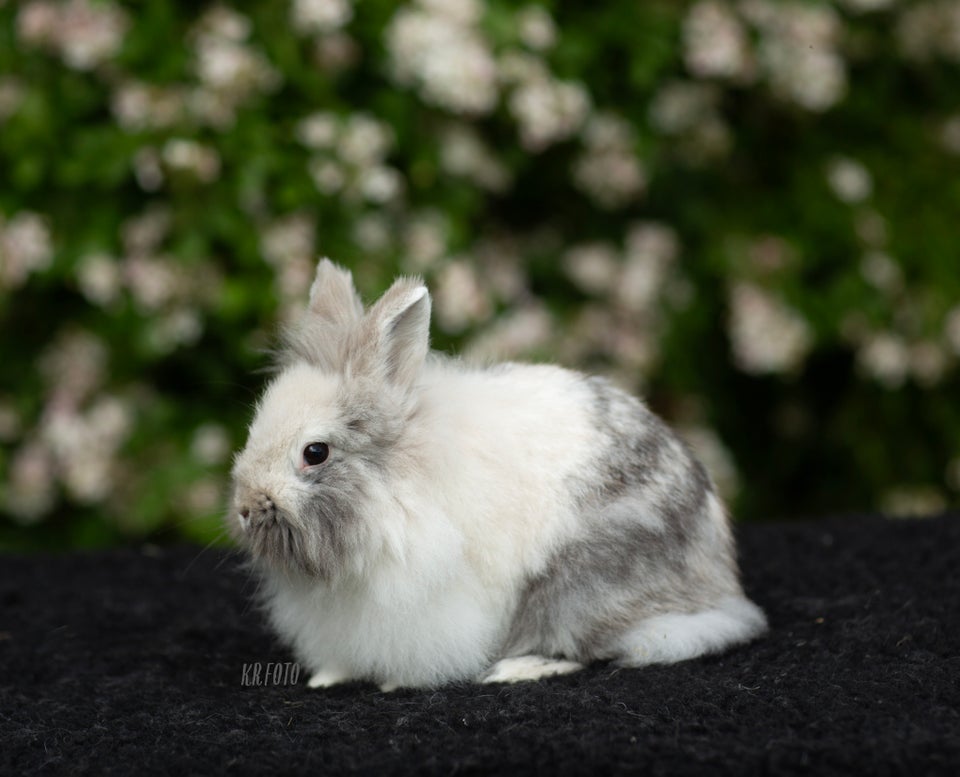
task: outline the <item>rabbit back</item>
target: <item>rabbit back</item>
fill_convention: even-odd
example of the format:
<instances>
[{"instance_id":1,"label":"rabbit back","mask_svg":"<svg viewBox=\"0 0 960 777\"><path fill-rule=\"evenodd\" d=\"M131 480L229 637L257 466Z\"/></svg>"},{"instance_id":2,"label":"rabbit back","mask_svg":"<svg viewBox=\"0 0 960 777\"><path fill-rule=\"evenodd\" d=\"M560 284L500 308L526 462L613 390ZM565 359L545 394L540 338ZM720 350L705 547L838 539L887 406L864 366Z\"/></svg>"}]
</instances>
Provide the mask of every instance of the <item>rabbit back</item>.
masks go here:
<instances>
[{"instance_id":1,"label":"rabbit back","mask_svg":"<svg viewBox=\"0 0 960 777\"><path fill-rule=\"evenodd\" d=\"M583 376L596 433L597 454L568 485L580 519L578 530L552 554L543 567L527 577L501 651L504 656L539 654L580 660L623 658L636 662L635 652L625 657L624 634L655 617L713 611L732 612L729 638L720 639L715 649L756 636L766 625L761 612L746 599L740 586L733 541L725 510L706 471L674 433L639 401L600 378ZM651 661L687 658L684 645L668 646ZM685 626L684 639L700 625Z\"/></svg>"}]
</instances>

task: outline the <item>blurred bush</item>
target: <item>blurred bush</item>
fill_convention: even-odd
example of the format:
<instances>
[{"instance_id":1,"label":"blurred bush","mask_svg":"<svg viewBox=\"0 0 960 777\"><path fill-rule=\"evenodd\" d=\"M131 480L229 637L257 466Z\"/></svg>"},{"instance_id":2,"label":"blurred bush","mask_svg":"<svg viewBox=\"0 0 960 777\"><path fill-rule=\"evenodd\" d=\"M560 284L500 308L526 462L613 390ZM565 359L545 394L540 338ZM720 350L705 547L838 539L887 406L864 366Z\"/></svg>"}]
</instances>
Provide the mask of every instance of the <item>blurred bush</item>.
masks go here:
<instances>
[{"instance_id":1,"label":"blurred bush","mask_svg":"<svg viewBox=\"0 0 960 777\"><path fill-rule=\"evenodd\" d=\"M425 275L435 295L435 345L486 357L549 359L607 374L645 395L699 450L742 518L758 519L843 510L930 511L956 500L960 485L960 239L960 2L895 0L516 3L499 0L304 0L209 4L153 0L123 3L88 0L0 0L0 508L0 539L8 546L97 544L144 536L206 540L217 535L231 450L241 444L273 331L302 304L318 254L352 267L362 293L373 299L398 271Z\"/></svg>"}]
</instances>

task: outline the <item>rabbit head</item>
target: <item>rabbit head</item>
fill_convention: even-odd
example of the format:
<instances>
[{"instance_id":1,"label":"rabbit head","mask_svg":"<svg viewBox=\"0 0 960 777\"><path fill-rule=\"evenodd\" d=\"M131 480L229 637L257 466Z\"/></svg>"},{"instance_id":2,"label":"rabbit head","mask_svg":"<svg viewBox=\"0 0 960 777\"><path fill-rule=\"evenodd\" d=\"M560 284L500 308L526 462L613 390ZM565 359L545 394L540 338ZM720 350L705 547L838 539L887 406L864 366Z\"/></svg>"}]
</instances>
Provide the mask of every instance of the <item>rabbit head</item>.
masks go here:
<instances>
[{"instance_id":1,"label":"rabbit head","mask_svg":"<svg viewBox=\"0 0 960 777\"><path fill-rule=\"evenodd\" d=\"M414 279L400 279L365 313L349 273L324 258L319 265L306 311L299 325L286 335L279 370L259 401L246 444L234 462L232 508L227 520L234 536L262 563L290 572L328 580L348 570L362 571L390 541L380 513L389 495L385 481L403 437L405 427L416 405L415 387L429 349L430 298L425 287Z\"/></svg>"}]
</instances>

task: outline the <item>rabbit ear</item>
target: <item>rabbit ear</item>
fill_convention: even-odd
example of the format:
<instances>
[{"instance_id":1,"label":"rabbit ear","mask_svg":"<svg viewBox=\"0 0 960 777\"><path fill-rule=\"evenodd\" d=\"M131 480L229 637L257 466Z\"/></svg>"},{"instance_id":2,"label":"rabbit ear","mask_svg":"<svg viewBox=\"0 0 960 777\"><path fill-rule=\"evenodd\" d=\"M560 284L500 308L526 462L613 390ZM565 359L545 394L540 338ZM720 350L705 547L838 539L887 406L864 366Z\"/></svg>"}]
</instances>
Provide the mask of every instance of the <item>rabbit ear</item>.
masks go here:
<instances>
[{"instance_id":1,"label":"rabbit ear","mask_svg":"<svg viewBox=\"0 0 960 777\"><path fill-rule=\"evenodd\" d=\"M343 367L343 348L363 317L363 306L353 284L351 273L325 258L320 261L310 291L308 307L298 324L286 330L283 335L283 348L277 353L280 364L301 360L325 370L335 371Z\"/></svg>"},{"instance_id":2,"label":"rabbit ear","mask_svg":"<svg viewBox=\"0 0 960 777\"><path fill-rule=\"evenodd\" d=\"M421 369L429 349L429 330L431 302L427 288L417 279L398 279L374 305L363 320L353 351L355 370L361 374L377 376L405 390L411 387Z\"/></svg>"},{"instance_id":3,"label":"rabbit ear","mask_svg":"<svg viewBox=\"0 0 960 777\"><path fill-rule=\"evenodd\" d=\"M318 265L315 277L310 289L308 312L310 317L317 317L325 323L347 326L359 322L363 314L363 305L355 289L350 271L336 265L327 258L322 258Z\"/></svg>"}]
</instances>

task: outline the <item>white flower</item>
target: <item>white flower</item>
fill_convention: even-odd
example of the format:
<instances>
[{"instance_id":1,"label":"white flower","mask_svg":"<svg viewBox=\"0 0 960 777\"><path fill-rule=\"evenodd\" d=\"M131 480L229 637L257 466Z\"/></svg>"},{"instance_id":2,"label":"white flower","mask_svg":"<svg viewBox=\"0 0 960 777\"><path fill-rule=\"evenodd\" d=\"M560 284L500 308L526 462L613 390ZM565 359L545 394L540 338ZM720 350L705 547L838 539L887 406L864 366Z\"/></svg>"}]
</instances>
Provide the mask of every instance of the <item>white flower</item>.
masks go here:
<instances>
[{"instance_id":1,"label":"white flower","mask_svg":"<svg viewBox=\"0 0 960 777\"><path fill-rule=\"evenodd\" d=\"M130 22L126 14L112 2L91 2L87 0L68 0L62 3L55 3L44 0L33 0L23 5L17 19L19 37L23 42L46 47L56 52L69 67L79 70L90 70L114 56L121 47Z\"/></svg>"},{"instance_id":2,"label":"white flower","mask_svg":"<svg viewBox=\"0 0 960 777\"><path fill-rule=\"evenodd\" d=\"M230 40L222 39L208 39L201 49L198 45L197 56L197 72L200 79L214 90L229 91L237 87L245 81L252 66L251 52L242 45Z\"/></svg>"},{"instance_id":3,"label":"white flower","mask_svg":"<svg viewBox=\"0 0 960 777\"><path fill-rule=\"evenodd\" d=\"M852 204L863 202L871 195L873 187L872 178L868 170L860 163L855 160L845 157L838 157L830 161L827 170L827 179L830 186L836 196L845 203Z\"/></svg>"},{"instance_id":4,"label":"white flower","mask_svg":"<svg viewBox=\"0 0 960 777\"><path fill-rule=\"evenodd\" d=\"M440 160L442 168L450 174L466 178L483 188L495 192L502 192L511 184L511 173L484 143L481 137L471 126L457 124L450 127L442 134L440 145Z\"/></svg>"},{"instance_id":5,"label":"white flower","mask_svg":"<svg viewBox=\"0 0 960 777\"><path fill-rule=\"evenodd\" d=\"M60 333L41 355L39 361L39 370L50 390L53 404L59 407L76 408L100 387L106 374L108 351L106 344L94 334L81 330L68 330Z\"/></svg>"},{"instance_id":6,"label":"white flower","mask_svg":"<svg viewBox=\"0 0 960 777\"><path fill-rule=\"evenodd\" d=\"M63 21L61 42L62 56L67 65L79 70L89 70L115 55L121 47L129 24L125 13L113 4L103 3L91 3L84 0L71 0L67 6L67 12Z\"/></svg>"},{"instance_id":7,"label":"white flower","mask_svg":"<svg viewBox=\"0 0 960 777\"><path fill-rule=\"evenodd\" d=\"M865 280L877 289L890 293L900 290L903 285L902 273L896 262L886 253L879 251L872 251L865 254L860 264L860 271Z\"/></svg>"},{"instance_id":8,"label":"white flower","mask_svg":"<svg viewBox=\"0 0 960 777\"><path fill-rule=\"evenodd\" d=\"M769 0L744 0L740 7L742 12L760 31L759 60L774 92L810 111L822 112L836 104L845 96L847 85L846 71L843 60L837 48L842 27L840 19L830 6L797 2L774 3Z\"/></svg>"},{"instance_id":9,"label":"white flower","mask_svg":"<svg viewBox=\"0 0 960 777\"><path fill-rule=\"evenodd\" d=\"M342 166L331 159L315 158L309 163L308 170L316 188L323 194L332 195L342 190L346 183L346 175Z\"/></svg>"},{"instance_id":10,"label":"white flower","mask_svg":"<svg viewBox=\"0 0 960 777\"><path fill-rule=\"evenodd\" d=\"M261 53L246 44L251 25L247 18L232 10L219 5L203 15L195 27L193 33L193 47L196 73L203 87L195 97L193 106L196 113L219 125L229 125L233 120L236 106L254 94L275 90L282 83L280 74ZM220 101L214 112L210 112L204 103Z\"/></svg>"},{"instance_id":11,"label":"white flower","mask_svg":"<svg viewBox=\"0 0 960 777\"><path fill-rule=\"evenodd\" d=\"M339 135L340 125L339 119L335 114L327 112L317 112L306 117L296 124L295 134L299 142L308 148L313 150L328 149L333 147Z\"/></svg>"},{"instance_id":12,"label":"white flower","mask_svg":"<svg viewBox=\"0 0 960 777\"><path fill-rule=\"evenodd\" d=\"M859 365L866 374L885 387L891 389L899 388L905 381L910 372L910 348L902 337L891 332L882 332L869 335L858 351L857 356Z\"/></svg>"},{"instance_id":13,"label":"white flower","mask_svg":"<svg viewBox=\"0 0 960 777\"><path fill-rule=\"evenodd\" d=\"M125 281L132 294L135 304L143 314L153 313L166 306L182 293L184 279L173 261L170 257L155 257L135 255L126 258L123 263L123 272Z\"/></svg>"},{"instance_id":14,"label":"white flower","mask_svg":"<svg viewBox=\"0 0 960 777\"><path fill-rule=\"evenodd\" d=\"M699 78L714 77L742 80L752 77L753 65L745 29L728 4L717 0L700 0L691 9L684 21L683 30L684 54L686 64L691 73Z\"/></svg>"},{"instance_id":15,"label":"white flower","mask_svg":"<svg viewBox=\"0 0 960 777\"><path fill-rule=\"evenodd\" d=\"M350 0L293 0L291 8L291 17L292 25L296 31L304 34L335 31L347 25L353 19L353 8Z\"/></svg>"},{"instance_id":16,"label":"white flower","mask_svg":"<svg viewBox=\"0 0 960 777\"><path fill-rule=\"evenodd\" d=\"M730 294L729 332L735 361L738 367L748 373L757 374L790 372L800 366L812 344L813 338L809 325L799 314L769 292L753 284L741 281L733 285Z\"/></svg>"},{"instance_id":17,"label":"white flower","mask_svg":"<svg viewBox=\"0 0 960 777\"><path fill-rule=\"evenodd\" d=\"M574 183L602 207L611 209L627 205L641 193L646 185L646 175L634 151L634 132L632 126L622 118L611 114L597 114L591 118L584 132L586 150L575 162L573 168Z\"/></svg>"},{"instance_id":18,"label":"white flower","mask_svg":"<svg viewBox=\"0 0 960 777\"><path fill-rule=\"evenodd\" d=\"M403 188L403 178L397 170L382 163L394 144L393 130L386 124L365 114L353 114L342 121L332 114L317 113L299 123L296 132L302 143L318 152L310 161L308 169L318 190L330 196L341 192L353 200L362 199L381 204L396 198Z\"/></svg>"},{"instance_id":19,"label":"white flower","mask_svg":"<svg viewBox=\"0 0 960 777\"><path fill-rule=\"evenodd\" d=\"M277 269L290 261L311 260L315 251L316 232L314 219L305 213L294 213L270 223L263 231L260 242L261 251L266 261Z\"/></svg>"},{"instance_id":20,"label":"white flower","mask_svg":"<svg viewBox=\"0 0 960 777\"><path fill-rule=\"evenodd\" d=\"M119 124L123 129L133 132L149 129L164 129L175 125L186 112L186 95L180 88L167 88L149 84L131 81L123 81L114 91L111 101L111 109Z\"/></svg>"},{"instance_id":21,"label":"white flower","mask_svg":"<svg viewBox=\"0 0 960 777\"><path fill-rule=\"evenodd\" d=\"M403 189L403 177L396 169L383 165L378 165L362 171L357 182L359 191L364 198L373 204L384 204L397 198Z\"/></svg>"},{"instance_id":22,"label":"white flower","mask_svg":"<svg viewBox=\"0 0 960 777\"><path fill-rule=\"evenodd\" d=\"M446 252L449 227L446 215L438 210L418 211L408 222L404 236L405 256L410 271L416 273L423 272L433 266Z\"/></svg>"},{"instance_id":23,"label":"white flower","mask_svg":"<svg viewBox=\"0 0 960 777\"><path fill-rule=\"evenodd\" d=\"M419 0L419 4L428 12L462 25L474 25L479 21L483 13L485 0Z\"/></svg>"},{"instance_id":24,"label":"white flower","mask_svg":"<svg viewBox=\"0 0 960 777\"><path fill-rule=\"evenodd\" d=\"M149 206L140 214L130 218L124 222L121 228L121 239L126 255L151 255L157 252L169 234L172 224L172 215L169 207L163 204L155 203Z\"/></svg>"},{"instance_id":25,"label":"white flower","mask_svg":"<svg viewBox=\"0 0 960 777\"><path fill-rule=\"evenodd\" d=\"M198 310L188 307L180 307L150 320L147 335L147 341L150 347L157 353L168 353L181 346L194 344L203 333L204 323Z\"/></svg>"},{"instance_id":26,"label":"white flower","mask_svg":"<svg viewBox=\"0 0 960 777\"><path fill-rule=\"evenodd\" d=\"M209 478L202 478L189 486L184 502L184 506L192 515L199 516L210 515L216 513L222 508L223 496L219 482L215 479Z\"/></svg>"},{"instance_id":27,"label":"white flower","mask_svg":"<svg viewBox=\"0 0 960 777\"><path fill-rule=\"evenodd\" d=\"M903 485L891 489L884 494L881 501L881 507L884 512L892 517L909 518L918 518L930 516L940 513L946 508L946 502L942 493L933 486L921 486Z\"/></svg>"},{"instance_id":28,"label":"white flower","mask_svg":"<svg viewBox=\"0 0 960 777\"><path fill-rule=\"evenodd\" d=\"M198 26L202 33L214 36L225 40L242 41L248 38L253 28L249 19L233 9L223 5L215 5L207 11L199 21Z\"/></svg>"},{"instance_id":29,"label":"white flower","mask_svg":"<svg viewBox=\"0 0 960 777\"><path fill-rule=\"evenodd\" d=\"M683 81L674 81L668 83L657 92L650 104L649 115L651 125L661 133L671 135L687 132L714 117L717 93L714 87L710 85Z\"/></svg>"},{"instance_id":30,"label":"white flower","mask_svg":"<svg viewBox=\"0 0 960 777\"><path fill-rule=\"evenodd\" d=\"M578 82L561 81L550 78L539 78L521 83L513 91L509 100L509 110L519 124L521 144L530 152L539 152L555 142L569 138L579 130L589 113L591 102L586 89Z\"/></svg>"},{"instance_id":31,"label":"white flower","mask_svg":"<svg viewBox=\"0 0 960 777\"><path fill-rule=\"evenodd\" d=\"M392 147L394 140L393 132L389 126L365 114L351 114L343 125L337 146L338 156L341 161L359 168L370 167L382 161Z\"/></svg>"},{"instance_id":32,"label":"white flower","mask_svg":"<svg viewBox=\"0 0 960 777\"><path fill-rule=\"evenodd\" d=\"M23 284L30 274L47 269L52 264L53 250L51 234L44 217L30 211L19 211L6 223L0 216L0 289L13 289Z\"/></svg>"},{"instance_id":33,"label":"white flower","mask_svg":"<svg viewBox=\"0 0 960 777\"><path fill-rule=\"evenodd\" d=\"M887 9L899 1L897 0L840 0L841 4L853 11L857 13L865 13Z\"/></svg>"},{"instance_id":34,"label":"white flower","mask_svg":"<svg viewBox=\"0 0 960 777\"><path fill-rule=\"evenodd\" d=\"M626 316L598 304L590 304L581 308L578 316L563 343L563 358L574 363L593 362L599 356L613 362L626 380L633 384L643 379L654 362L657 354L656 343L649 328L638 327L635 317Z\"/></svg>"},{"instance_id":35,"label":"white flower","mask_svg":"<svg viewBox=\"0 0 960 777\"><path fill-rule=\"evenodd\" d=\"M841 100L846 92L846 76L841 57L829 52L803 52L797 49L791 50L779 49L774 43L764 48L765 60L771 72L771 82L775 90L808 110L819 112L828 109Z\"/></svg>"},{"instance_id":36,"label":"white flower","mask_svg":"<svg viewBox=\"0 0 960 777\"><path fill-rule=\"evenodd\" d=\"M55 464L46 446L36 440L31 440L18 449L13 456L10 466L7 483L3 493L5 510L17 520L25 524L32 524L37 522L52 508L55 501Z\"/></svg>"},{"instance_id":37,"label":"white flower","mask_svg":"<svg viewBox=\"0 0 960 777\"><path fill-rule=\"evenodd\" d=\"M944 335L949 346L955 355L960 356L960 305L955 306L947 313L944 324Z\"/></svg>"},{"instance_id":38,"label":"white flower","mask_svg":"<svg viewBox=\"0 0 960 777\"><path fill-rule=\"evenodd\" d=\"M521 40L526 46L535 51L544 51L553 47L557 38L557 31L553 19L547 10L540 5L526 6L518 12L515 21Z\"/></svg>"},{"instance_id":39,"label":"white flower","mask_svg":"<svg viewBox=\"0 0 960 777\"><path fill-rule=\"evenodd\" d=\"M472 114L488 114L496 105L498 95L495 62L489 45L476 25L478 7L475 3L426 2L422 1L416 4L403 7L395 14L386 31L386 45L391 58L393 75L399 83L417 86L423 100L457 113Z\"/></svg>"},{"instance_id":40,"label":"white flower","mask_svg":"<svg viewBox=\"0 0 960 777\"><path fill-rule=\"evenodd\" d=\"M161 164L160 154L155 148L148 146L140 149L135 153L133 161L134 174L141 189L148 192L156 191L163 185L165 178Z\"/></svg>"},{"instance_id":41,"label":"white flower","mask_svg":"<svg viewBox=\"0 0 960 777\"><path fill-rule=\"evenodd\" d=\"M902 51L908 58L920 61L925 61L938 56L960 63L960 6L953 0L929 0L925 2L917 2L903 12L897 23L897 35Z\"/></svg>"},{"instance_id":42,"label":"white flower","mask_svg":"<svg viewBox=\"0 0 960 777\"><path fill-rule=\"evenodd\" d=\"M105 395L99 398L86 412L80 413L69 410L52 412L46 417L42 431L43 440L55 457L60 478L71 496L82 503L93 504L103 501L110 493L113 486L117 452L131 431L133 419L132 409L127 402L116 396Z\"/></svg>"},{"instance_id":43,"label":"white flower","mask_svg":"<svg viewBox=\"0 0 960 777\"><path fill-rule=\"evenodd\" d=\"M368 253L378 253L386 251L391 247L392 239L392 233L389 223L380 213L366 213L355 221L353 231L354 239L359 247Z\"/></svg>"},{"instance_id":44,"label":"white flower","mask_svg":"<svg viewBox=\"0 0 960 777\"><path fill-rule=\"evenodd\" d=\"M491 302L473 265L465 259L460 258L452 260L444 265L437 278L434 300L436 308L436 318L439 325L446 332L457 333L474 323L486 319L492 311Z\"/></svg>"},{"instance_id":45,"label":"white flower","mask_svg":"<svg viewBox=\"0 0 960 777\"><path fill-rule=\"evenodd\" d=\"M466 354L469 359L485 363L495 363L527 356L546 345L552 336L554 325L552 318L544 306L538 302L532 302L495 320L492 325L471 340L466 349Z\"/></svg>"},{"instance_id":46,"label":"white flower","mask_svg":"<svg viewBox=\"0 0 960 777\"><path fill-rule=\"evenodd\" d=\"M22 4L17 19L17 33L20 40L25 43L36 45L46 45L55 44L59 37L59 26L62 22L59 8L55 3L48 0L34 0Z\"/></svg>"},{"instance_id":47,"label":"white flower","mask_svg":"<svg viewBox=\"0 0 960 777\"><path fill-rule=\"evenodd\" d=\"M230 452L230 440L225 428L219 424L208 422L197 427L192 437L190 449L192 455L197 461L206 466L216 466L226 461Z\"/></svg>"},{"instance_id":48,"label":"white flower","mask_svg":"<svg viewBox=\"0 0 960 777\"><path fill-rule=\"evenodd\" d=\"M103 253L94 253L84 257L79 264L76 271L78 284L82 294L89 302L102 307L110 305L118 299L121 291L122 282L120 264L116 258Z\"/></svg>"},{"instance_id":49,"label":"white flower","mask_svg":"<svg viewBox=\"0 0 960 777\"><path fill-rule=\"evenodd\" d=\"M653 222L641 222L631 226L626 239L624 270L615 288L615 300L624 308L635 313L649 313L655 306L665 287L671 266L674 262L678 253L678 240L675 232L668 226Z\"/></svg>"},{"instance_id":50,"label":"white flower","mask_svg":"<svg viewBox=\"0 0 960 777\"><path fill-rule=\"evenodd\" d=\"M611 244L598 242L578 245L569 249L562 257L562 264L566 273L578 288L589 294L600 295L607 293L618 283L621 271L619 256L615 248Z\"/></svg>"},{"instance_id":51,"label":"white flower","mask_svg":"<svg viewBox=\"0 0 960 777\"><path fill-rule=\"evenodd\" d=\"M171 171L187 174L204 183L210 183L219 177L221 164L218 152L212 147L204 145L192 140L179 138L172 138L165 143L162 153L163 161Z\"/></svg>"},{"instance_id":52,"label":"white flower","mask_svg":"<svg viewBox=\"0 0 960 777\"><path fill-rule=\"evenodd\" d=\"M484 237L473 248L473 253L479 266L482 270L484 281L491 294L498 299L506 301L512 306L526 304L530 301L531 297L526 270L526 249L519 245L517 237L508 233L499 232ZM553 246L549 231L535 233L531 239L542 250L551 251L560 250L559 246Z\"/></svg>"},{"instance_id":53,"label":"white flower","mask_svg":"<svg viewBox=\"0 0 960 777\"><path fill-rule=\"evenodd\" d=\"M309 288L315 274L316 262L312 257L302 256L295 256L287 259L277 270L275 282L281 301L281 316L284 321L291 324L302 314L302 298L304 290Z\"/></svg>"}]
</instances>

